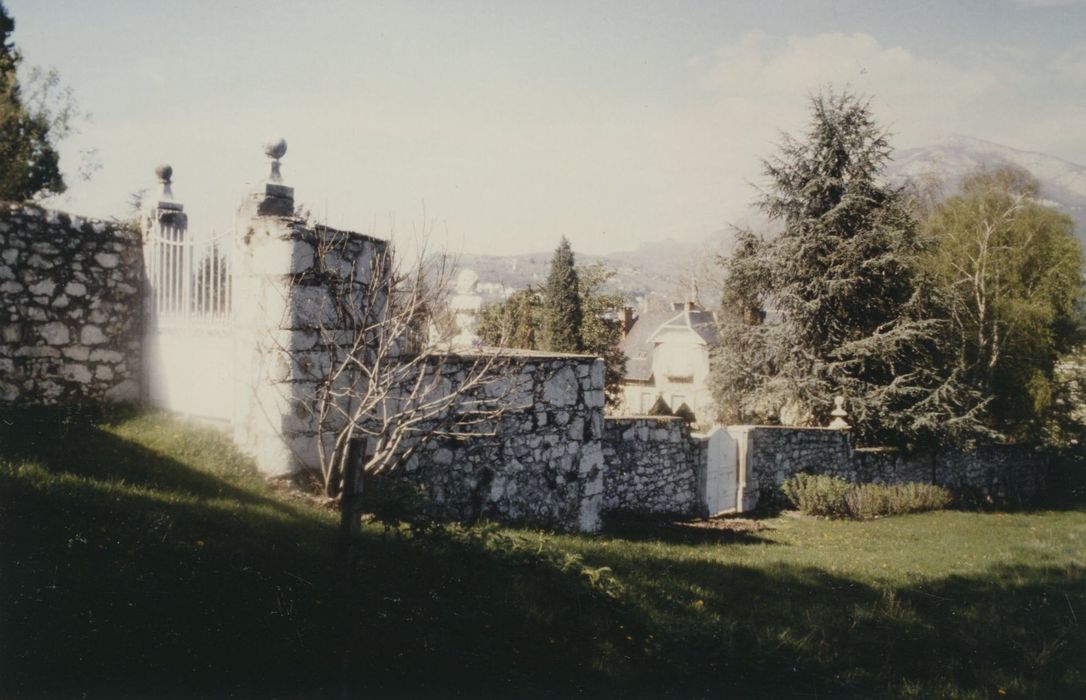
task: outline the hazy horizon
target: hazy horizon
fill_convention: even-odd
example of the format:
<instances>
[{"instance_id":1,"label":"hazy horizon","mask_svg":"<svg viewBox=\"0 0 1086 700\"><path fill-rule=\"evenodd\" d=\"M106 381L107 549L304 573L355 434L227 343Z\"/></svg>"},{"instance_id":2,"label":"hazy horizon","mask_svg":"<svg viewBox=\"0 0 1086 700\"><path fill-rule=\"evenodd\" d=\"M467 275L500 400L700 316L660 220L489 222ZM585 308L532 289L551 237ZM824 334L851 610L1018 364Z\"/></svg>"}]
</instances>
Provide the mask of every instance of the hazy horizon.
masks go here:
<instances>
[{"instance_id":1,"label":"hazy horizon","mask_svg":"<svg viewBox=\"0 0 1086 700\"><path fill-rule=\"evenodd\" d=\"M439 240L458 252L506 254L550 251L564 234L578 252L601 254L670 238L690 242L744 220L759 175L759 158L771 155L780 130L795 133L804 127L807 97L829 83L871 96L876 117L893 132L897 149L921 146L960 134L1086 164L1086 3L1073 0L884 4L856 2L716 3L513 6L509 4L333 3L91 3L6 0L26 66L56 67L92 120L62 146L62 165L69 174L69 193L48 203L82 215L123 217L130 193L154 185L153 168L166 161L174 167L174 188L196 228L226 228L247 185L267 175L261 144L267 137L284 136L290 145L282 169L299 202L329 225L381 235L408 232L427 216L437 224ZM85 183L73 174L83 148L96 148L103 168Z\"/></svg>"}]
</instances>

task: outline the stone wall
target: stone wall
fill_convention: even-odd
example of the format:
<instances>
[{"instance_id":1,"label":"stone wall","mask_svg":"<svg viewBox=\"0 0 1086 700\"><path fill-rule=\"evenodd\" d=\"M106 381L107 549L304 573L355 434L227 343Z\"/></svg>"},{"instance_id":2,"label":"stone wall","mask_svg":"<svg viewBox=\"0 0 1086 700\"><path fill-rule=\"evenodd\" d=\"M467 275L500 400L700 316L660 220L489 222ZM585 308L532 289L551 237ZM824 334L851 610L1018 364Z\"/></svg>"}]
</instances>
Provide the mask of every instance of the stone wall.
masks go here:
<instances>
[{"instance_id":1,"label":"stone wall","mask_svg":"<svg viewBox=\"0 0 1086 700\"><path fill-rule=\"evenodd\" d=\"M311 409L316 387L332 366L327 346L319 342L318 328L336 328L336 304L329 289L339 283L363 287L368 282L375 259L388 243L362 234L309 225L291 215L293 190L282 185L266 184L247 199L239 211L233 273L233 312L235 385L233 433L235 443L254 458L263 474L278 477L289 476L303 470L319 470L317 422ZM322 437L329 449L333 437L327 434Z\"/></svg>"},{"instance_id":2,"label":"stone wall","mask_svg":"<svg viewBox=\"0 0 1086 700\"><path fill-rule=\"evenodd\" d=\"M28 205L0 204L0 405L42 405L134 401L140 394L142 256L140 234L119 223L87 219Z\"/></svg>"},{"instance_id":3,"label":"stone wall","mask_svg":"<svg viewBox=\"0 0 1086 700\"><path fill-rule=\"evenodd\" d=\"M799 472L831 475L856 483L899 484L913 482L943 485L960 495L988 498L997 501L1024 501L1041 494L1046 484L1048 461L1043 453L1021 446L988 446L969 451L949 449L933 453L908 454L889 449L851 449L848 431L814 428L749 426L738 430L736 434L746 434L745 445L740 445L740 459L745 461L746 482L741 484L742 509L749 510L759 505L779 503L781 498L780 485L790 476Z\"/></svg>"},{"instance_id":4,"label":"stone wall","mask_svg":"<svg viewBox=\"0 0 1086 700\"><path fill-rule=\"evenodd\" d=\"M781 484L791 475L798 472L821 473L834 473L846 469L850 461L849 432L829 429L765 426L752 426L746 431L747 441L745 448L746 478L740 492L743 510L749 510L760 504L768 504L779 500ZM745 453L741 446L740 455Z\"/></svg>"},{"instance_id":5,"label":"stone wall","mask_svg":"<svg viewBox=\"0 0 1086 700\"><path fill-rule=\"evenodd\" d=\"M890 450L855 450L852 455L850 480L883 483L929 482L944 486L963 496L977 496L997 502L1026 502L1043 492L1047 483L1049 460L1045 453L1025 446L988 446L969 451L951 449L928 455L909 455Z\"/></svg>"},{"instance_id":6,"label":"stone wall","mask_svg":"<svg viewBox=\"0 0 1086 700\"><path fill-rule=\"evenodd\" d=\"M567 531L596 531L599 527L603 501L604 461L602 448L604 391L602 360L590 357L535 353L511 356L502 374L505 378L490 390L510 407L493 431L494 437L432 439L407 464L401 477L421 487L447 517L462 520L488 519L541 525Z\"/></svg>"},{"instance_id":7,"label":"stone wall","mask_svg":"<svg viewBox=\"0 0 1086 700\"><path fill-rule=\"evenodd\" d=\"M697 515L704 511L699 492L699 474L706 464L705 440L692 437L687 423L680 418L662 417L625 417L604 419L603 452L606 468L603 503L606 510L654 514Z\"/></svg>"}]
</instances>

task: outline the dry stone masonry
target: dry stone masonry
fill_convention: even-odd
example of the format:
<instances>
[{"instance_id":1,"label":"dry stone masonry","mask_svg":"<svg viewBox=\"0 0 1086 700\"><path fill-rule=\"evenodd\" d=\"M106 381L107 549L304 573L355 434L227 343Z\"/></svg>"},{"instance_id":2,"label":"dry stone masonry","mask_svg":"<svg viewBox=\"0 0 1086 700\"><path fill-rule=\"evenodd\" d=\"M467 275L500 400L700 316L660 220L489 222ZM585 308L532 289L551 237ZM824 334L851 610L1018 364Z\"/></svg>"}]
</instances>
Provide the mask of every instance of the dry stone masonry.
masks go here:
<instances>
[{"instance_id":1,"label":"dry stone masonry","mask_svg":"<svg viewBox=\"0 0 1086 700\"><path fill-rule=\"evenodd\" d=\"M745 430L746 446L739 452L746 455L745 480L741 468L741 495L743 510L750 510L758 505L776 502L781 495L780 486L791 475L800 472L819 474L850 471L849 431L821 428L807 428L764 426L752 426Z\"/></svg>"},{"instance_id":2,"label":"dry stone masonry","mask_svg":"<svg viewBox=\"0 0 1086 700\"><path fill-rule=\"evenodd\" d=\"M602 360L590 357L536 353L511 356L502 374L507 378L493 387L511 407L501 418L494 437L433 440L407 466L402 477L421 487L448 517L463 520L482 518L542 525L568 531L594 531L599 528L603 502L605 464L602 446L604 391Z\"/></svg>"},{"instance_id":3,"label":"dry stone masonry","mask_svg":"<svg viewBox=\"0 0 1086 700\"><path fill-rule=\"evenodd\" d=\"M232 254L225 282L194 261L181 204L173 199L168 165L158 169L163 191L149 220L173 238L146 238L121 224L84 219L27 205L0 204L0 407L145 400L170 410L229 422L236 443L271 477L318 468L317 442L332 435L318 431L310 399L333 363L328 347L318 347L317 327L338 328L325 283L331 279L367 285L388 244L372 237L307 224L294 217L293 189L282 184L279 161L287 150L285 140L266 145L272 174L244 199L229 244ZM596 531L606 511L685 516L730 510L748 510L780 498L781 483L797 471L828 474L859 482L929 482L996 499L1026 499L1045 487L1045 456L1025 448L997 447L923 455L851 448L843 404L839 399L833 429L751 426L718 427L705 437L692 436L682 420L650 417L604 419L603 362L590 356L507 352L499 379L479 390L504 403L505 411L486 431L434 439L420 446L399 476L422 488L447 517L529 523L565 530ZM449 353L439 367L450 386L461 385L478 350ZM458 309L475 309L469 277L464 277ZM177 311L182 300L180 323L158 316ZM144 265L159 275L145 285ZM208 306L207 289L224 289ZM150 303L165 292L169 304ZM193 355L202 337L205 354Z\"/></svg>"},{"instance_id":4,"label":"dry stone masonry","mask_svg":"<svg viewBox=\"0 0 1086 700\"><path fill-rule=\"evenodd\" d=\"M603 448L607 469L605 481L604 506L606 510L650 514L701 515L704 510L699 498L699 482L706 460L706 441L691 436L688 424L680 418L662 417L624 418L605 418Z\"/></svg>"},{"instance_id":5,"label":"dry stone masonry","mask_svg":"<svg viewBox=\"0 0 1086 700\"><path fill-rule=\"evenodd\" d=\"M138 400L141 345L141 251L139 234L120 223L80 218L30 205L0 204L0 405L47 405Z\"/></svg>"},{"instance_id":6,"label":"dry stone masonry","mask_svg":"<svg viewBox=\"0 0 1086 700\"><path fill-rule=\"evenodd\" d=\"M942 485L960 495L974 495L999 501L1025 501L1037 496L1045 489L1048 461L1044 454L1027 447L1008 445L980 447L971 451L948 449L935 452L910 454L890 449L852 449L848 431L819 428L745 426L733 430L740 438L740 499L744 510L781 501L780 485L791 475L800 472L831 475L856 483L900 484L914 482Z\"/></svg>"},{"instance_id":7,"label":"dry stone masonry","mask_svg":"<svg viewBox=\"0 0 1086 700\"><path fill-rule=\"evenodd\" d=\"M850 473L844 476L852 481L886 483L927 482L945 486L955 493L969 496L974 495L1000 502L1027 502L1042 492L1046 486L1049 461L1044 453L1026 446L984 446L970 451L951 449L931 454L907 454L892 450L856 450L851 454Z\"/></svg>"}]
</instances>

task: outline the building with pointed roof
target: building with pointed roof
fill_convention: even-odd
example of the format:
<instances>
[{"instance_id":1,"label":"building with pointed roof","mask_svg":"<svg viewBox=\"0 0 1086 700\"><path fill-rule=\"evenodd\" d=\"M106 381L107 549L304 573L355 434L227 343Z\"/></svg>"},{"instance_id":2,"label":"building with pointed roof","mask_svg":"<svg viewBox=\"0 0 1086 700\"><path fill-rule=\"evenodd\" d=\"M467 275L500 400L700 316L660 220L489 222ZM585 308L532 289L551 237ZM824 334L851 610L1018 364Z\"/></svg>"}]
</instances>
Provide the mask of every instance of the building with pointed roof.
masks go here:
<instances>
[{"instance_id":1,"label":"building with pointed roof","mask_svg":"<svg viewBox=\"0 0 1086 700\"><path fill-rule=\"evenodd\" d=\"M648 310L640 315L629 329L622 345L626 358L626 374L622 385L624 398L618 412L625 415L645 415L661 398L673 414L684 406L693 413L698 423L710 423L715 413L709 388L709 352L717 342L717 329L715 315L699 306L696 302L673 303L670 309Z\"/></svg>"}]
</instances>

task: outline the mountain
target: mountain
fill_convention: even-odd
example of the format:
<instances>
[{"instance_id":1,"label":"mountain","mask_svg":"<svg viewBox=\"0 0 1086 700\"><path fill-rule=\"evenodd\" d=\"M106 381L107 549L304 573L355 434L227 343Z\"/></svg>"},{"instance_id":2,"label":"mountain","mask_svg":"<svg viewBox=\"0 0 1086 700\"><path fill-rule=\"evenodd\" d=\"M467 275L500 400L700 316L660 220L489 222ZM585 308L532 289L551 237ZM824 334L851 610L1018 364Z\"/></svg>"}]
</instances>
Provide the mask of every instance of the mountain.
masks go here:
<instances>
[{"instance_id":1,"label":"mountain","mask_svg":"<svg viewBox=\"0 0 1086 700\"><path fill-rule=\"evenodd\" d=\"M933 178L942 183L945 193L952 194L960 185L963 178L978 168L1017 165L1030 171L1040 182L1042 199L1070 215L1075 223L1077 235L1086 247L1086 167L1051 156L1017 149L970 137L955 136L941 143L898 151L886 174L890 181L899 184L909 179ZM686 241L670 239L644 244L636 250L600 255L576 254L578 266L598 262L616 272L609 285L610 290L625 293L633 301L647 300L652 306L689 298L692 281L697 283L699 297L703 304L714 307L720 295L718 256L727 253L732 234L727 230L721 230L699 240ZM512 256L462 255L458 261L460 267L476 270L480 278L480 290L488 302L498 299L508 290L542 286L548 274L552 251Z\"/></svg>"},{"instance_id":2,"label":"mountain","mask_svg":"<svg viewBox=\"0 0 1086 700\"><path fill-rule=\"evenodd\" d=\"M955 136L942 143L898 151L887 173L891 180L901 182L908 178L917 180L932 176L944 183L946 192L951 193L959 186L963 178L978 168L1016 165L1029 171L1040 182L1042 199L1071 216L1075 223L1076 235L1086 246L1086 167L1051 156L1017 149L970 137Z\"/></svg>"},{"instance_id":3,"label":"mountain","mask_svg":"<svg viewBox=\"0 0 1086 700\"><path fill-rule=\"evenodd\" d=\"M670 239L647 243L632 251L623 251L602 255L581 254L574 251L578 268L598 263L615 273L607 285L609 290L624 293L633 302L646 301L655 307L675 300L686 300L692 292L691 286L696 284L698 297L707 305L714 305L720 294L715 283L719 276L718 256L726 253L731 233L721 230L699 241L682 241ZM495 301L511 290L543 286L548 274L553 251L506 256L462 254L457 257L457 267L474 270L479 276L479 291L487 302Z\"/></svg>"}]
</instances>

